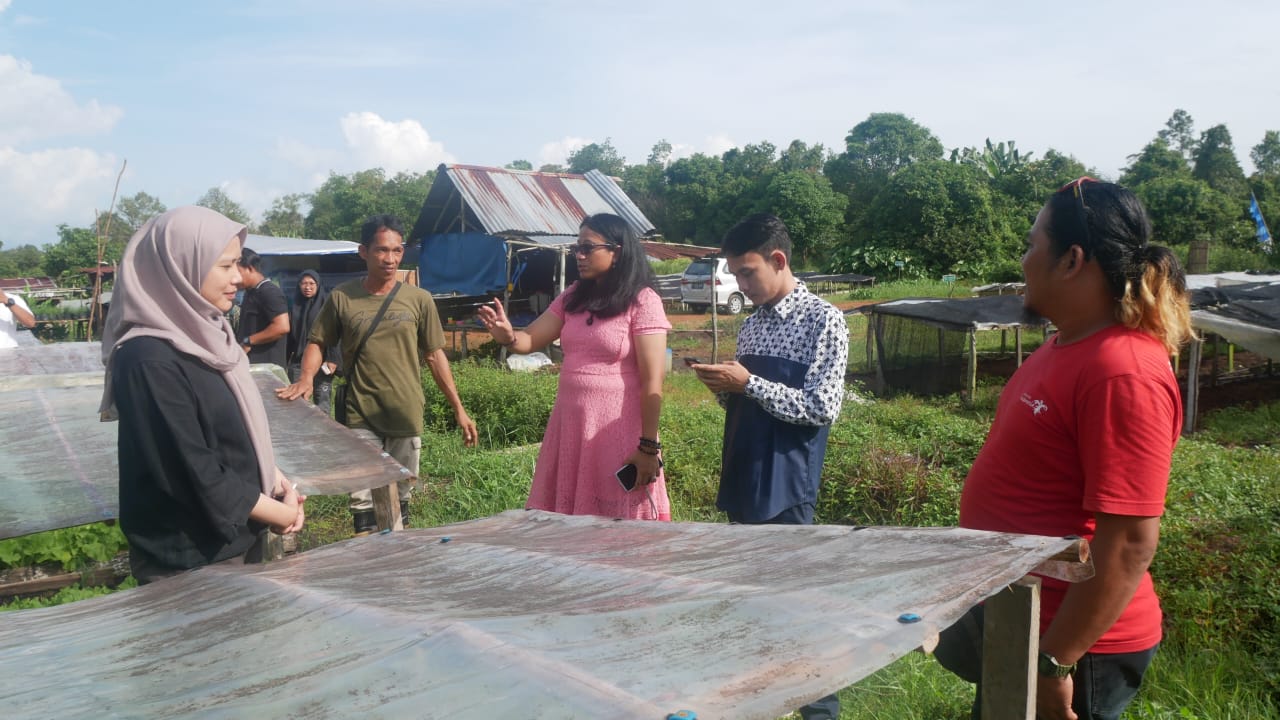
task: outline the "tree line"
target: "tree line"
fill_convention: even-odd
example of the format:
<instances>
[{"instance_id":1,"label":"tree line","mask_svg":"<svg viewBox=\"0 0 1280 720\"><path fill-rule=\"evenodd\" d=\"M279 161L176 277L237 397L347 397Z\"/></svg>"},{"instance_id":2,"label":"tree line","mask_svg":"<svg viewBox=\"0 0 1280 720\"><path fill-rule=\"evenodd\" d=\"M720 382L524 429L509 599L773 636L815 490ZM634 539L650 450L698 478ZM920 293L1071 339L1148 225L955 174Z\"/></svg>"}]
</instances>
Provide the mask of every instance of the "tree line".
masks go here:
<instances>
[{"instance_id":1,"label":"tree line","mask_svg":"<svg viewBox=\"0 0 1280 720\"><path fill-rule=\"evenodd\" d=\"M735 148L717 156L699 153L673 160L671 143L659 140L643 163L628 164L609 139L571 152L565 165L543 165L541 171L580 173L595 169L622 179L623 188L668 241L714 246L733 223L750 212L769 211L779 215L792 231L797 263L826 271L923 277L947 273L992 281L1018 279L1022 242L1047 194L1077 177L1099 174L1069 154L1050 148L1039 157L1018 148L1013 140L947 150L930 130L900 113L875 113L853 127L839 151L795 140L782 150L767 141ZM1114 179L1135 191L1148 207L1158 242L1179 250L1185 260L1190 243L1207 240L1224 265L1277 266L1280 252L1259 246L1248 209L1252 193L1266 218L1280 219L1280 132L1269 130L1249 154L1256 171L1247 177L1238 161L1228 128L1220 124L1197 133L1191 115L1179 108ZM419 213L436 172L387 174L380 168L345 174L332 173L316 191L279 197L258 221L216 187L195 202L250 225L254 233L276 236L355 240L360 222L370 214L390 211L411 224ZM107 236L106 262L118 261L125 242L147 218L167 209L157 198L141 192L121 200L112 214L102 213L92 228L58 226L58 242L43 250L30 246L0 251L0 276L61 275L97 263L97 236ZM534 169L526 159L505 166L517 170Z\"/></svg>"}]
</instances>

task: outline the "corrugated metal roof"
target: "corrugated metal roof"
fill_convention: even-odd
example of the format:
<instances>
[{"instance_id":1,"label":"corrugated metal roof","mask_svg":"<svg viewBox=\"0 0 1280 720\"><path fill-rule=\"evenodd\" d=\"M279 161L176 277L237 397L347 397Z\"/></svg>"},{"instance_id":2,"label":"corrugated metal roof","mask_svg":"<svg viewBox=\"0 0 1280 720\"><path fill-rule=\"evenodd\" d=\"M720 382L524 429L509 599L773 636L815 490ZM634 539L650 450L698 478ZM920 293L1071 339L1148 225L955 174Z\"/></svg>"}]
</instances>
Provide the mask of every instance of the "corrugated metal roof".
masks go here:
<instances>
[{"instance_id":1,"label":"corrugated metal roof","mask_svg":"<svg viewBox=\"0 0 1280 720\"><path fill-rule=\"evenodd\" d=\"M20 293L24 291L57 287L56 281L48 277L25 277L21 278L0 278L0 289L7 291L16 291ZM577 229L575 226L574 233L576 235Z\"/></svg>"},{"instance_id":2,"label":"corrugated metal roof","mask_svg":"<svg viewBox=\"0 0 1280 720\"><path fill-rule=\"evenodd\" d=\"M666 243L647 241L641 242L647 256L656 260L669 260L679 258L691 258L698 259L716 253L719 248L682 244Z\"/></svg>"},{"instance_id":3,"label":"corrugated metal roof","mask_svg":"<svg viewBox=\"0 0 1280 720\"><path fill-rule=\"evenodd\" d=\"M244 245L261 255L311 255L358 254L359 243L337 240L321 240L268 236L248 234Z\"/></svg>"},{"instance_id":4,"label":"corrugated metal roof","mask_svg":"<svg viewBox=\"0 0 1280 720\"><path fill-rule=\"evenodd\" d=\"M432 234L476 229L471 224L477 221L483 231L492 235L538 236L543 235L576 235L582 218L595 213L614 213L624 218L640 236L652 234L654 227L614 180L594 170L585 175L521 171L466 165L441 165L410 238L415 241Z\"/></svg>"},{"instance_id":5,"label":"corrugated metal roof","mask_svg":"<svg viewBox=\"0 0 1280 720\"><path fill-rule=\"evenodd\" d=\"M584 177L588 184L608 202L613 209L614 213L624 218L637 234L642 237L654 232L655 228L625 193L614 178L605 175L598 170L593 169L587 172Z\"/></svg>"},{"instance_id":6,"label":"corrugated metal roof","mask_svg":"<svg viewBox=\"0 0 1280 720\"><path fill-rule=\"evenodd\" d=\"M264 565L220 563L131 590L51 608L6 612L0 627L0 704L8 718L117 717L176 718L598 718L652 720L686 708L702 719L769 720L866 676L918 647L932 647L939 633L972 606L1067 549L1078 558L1083 541L946 528L875 528L646 522L513 510L494 517L448 526L355 538Z\"/></svg>"}]
</instances>

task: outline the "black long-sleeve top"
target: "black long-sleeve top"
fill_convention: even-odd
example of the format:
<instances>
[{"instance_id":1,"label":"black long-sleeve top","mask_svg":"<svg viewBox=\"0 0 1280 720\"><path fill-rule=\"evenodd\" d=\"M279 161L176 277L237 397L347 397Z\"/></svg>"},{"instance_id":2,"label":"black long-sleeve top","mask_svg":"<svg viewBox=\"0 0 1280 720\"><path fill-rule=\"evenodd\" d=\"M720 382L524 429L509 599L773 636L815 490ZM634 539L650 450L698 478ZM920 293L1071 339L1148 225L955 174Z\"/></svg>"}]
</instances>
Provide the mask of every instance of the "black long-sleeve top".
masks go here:
<instances>
[{"instance_id":1,"label":"black long-sleeve top","mask_svg":"<svg viewBox=\"0 0 1280 720\"><path fill-rule=\"evenodd\" d=\"M119 488L120 520L133 556L132 562L179 570L208 564L244 554L265 526L248 518L261 493L257 459L236 399L221 374L190 356L179 353L166 341L142 336L128 341L116 350L111 385L119 413L118 444L120 477Z\"/></svg>"}]
</instances>

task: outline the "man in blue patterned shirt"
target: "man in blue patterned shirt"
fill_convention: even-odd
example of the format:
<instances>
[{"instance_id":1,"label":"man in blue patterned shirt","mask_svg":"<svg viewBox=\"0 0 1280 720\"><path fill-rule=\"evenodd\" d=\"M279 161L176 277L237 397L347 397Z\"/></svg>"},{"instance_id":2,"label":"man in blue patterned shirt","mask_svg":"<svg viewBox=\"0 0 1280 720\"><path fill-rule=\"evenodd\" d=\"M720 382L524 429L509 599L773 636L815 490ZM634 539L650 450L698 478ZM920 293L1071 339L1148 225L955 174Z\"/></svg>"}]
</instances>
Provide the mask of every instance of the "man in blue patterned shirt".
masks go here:
<instances>
[{"instance_id":1,"label":"man in blue patterned shirt","mask_svg":"<svg viewBox=\"0 0 1280 720\"><path fill-rule=\"evenodd\" d=\"M812 524L830 426L841 413L848 349L848 329L842 312L809 291L790 271L791 238L783 222L774 215L762 213L747 217L727 232L721 250L741 289L759 308L744 324L739 334L735 362L692 365L701 381L718 396L726 412L718 506L732 522L756 524ZM839 717L839 704L834 694L800 710L805 719Z\"/></svg>"}]
</instances>

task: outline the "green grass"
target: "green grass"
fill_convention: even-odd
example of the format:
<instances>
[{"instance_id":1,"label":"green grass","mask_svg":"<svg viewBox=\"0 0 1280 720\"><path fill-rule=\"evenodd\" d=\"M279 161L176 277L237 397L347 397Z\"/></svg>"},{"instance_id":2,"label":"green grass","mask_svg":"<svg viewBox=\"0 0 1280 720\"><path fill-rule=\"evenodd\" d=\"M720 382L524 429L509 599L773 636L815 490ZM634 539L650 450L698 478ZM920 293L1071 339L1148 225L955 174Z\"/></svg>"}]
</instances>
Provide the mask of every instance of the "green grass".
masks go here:
<instances>
[{"instance_id":1,"label":"green grass","mask_svg":"<svg viewBox=\"0 0 1280 720\"><path fill-rule=\"evenodd\" d=\"M905 279L879 283L875 285L855 288L843 297L848 300L867 300L882 301L918 297L969 297L971 286L983 283L969 283L962 278L953 284L944 283L939 280L919 279Z\"/></svg>"}]
</instances>

